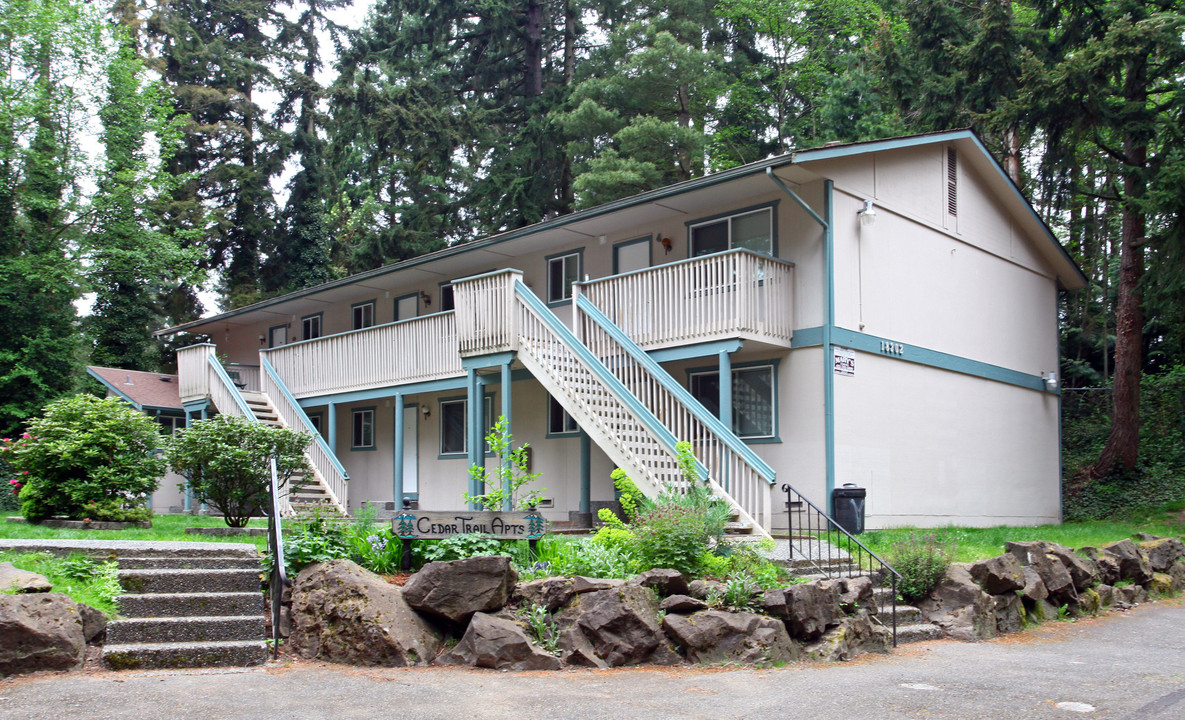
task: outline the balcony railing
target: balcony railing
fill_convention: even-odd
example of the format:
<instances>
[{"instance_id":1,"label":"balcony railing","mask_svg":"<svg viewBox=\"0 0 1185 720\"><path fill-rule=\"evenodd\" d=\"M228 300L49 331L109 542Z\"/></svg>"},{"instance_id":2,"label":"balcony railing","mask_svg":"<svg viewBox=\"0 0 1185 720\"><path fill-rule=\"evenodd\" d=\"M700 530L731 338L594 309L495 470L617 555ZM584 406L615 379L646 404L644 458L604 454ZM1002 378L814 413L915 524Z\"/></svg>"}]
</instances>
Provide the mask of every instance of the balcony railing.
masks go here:
<instances>
[{"instance_id":1,"label":"balcony railing","mask_svg":"<svg viewBox=\"0 0 1185 720\"><path fill-rule=\"evenodd\" d=\"M684 344L739 337L785 346L790 344L793 322L793 264L746 250L734 250L573 285L639 346L647 350Z\"/></svg>"},{"instance_id":2,"label":"balcony railing","mask_svg":"<svg viewBox=\"0 0 1185 720\"><path fill-rule=\"evenodd\" d=\"M299 398L441 379L463 375L454 313L450 311L296 343L261 351L294 396Z\"/></svg>"}]
</instances>

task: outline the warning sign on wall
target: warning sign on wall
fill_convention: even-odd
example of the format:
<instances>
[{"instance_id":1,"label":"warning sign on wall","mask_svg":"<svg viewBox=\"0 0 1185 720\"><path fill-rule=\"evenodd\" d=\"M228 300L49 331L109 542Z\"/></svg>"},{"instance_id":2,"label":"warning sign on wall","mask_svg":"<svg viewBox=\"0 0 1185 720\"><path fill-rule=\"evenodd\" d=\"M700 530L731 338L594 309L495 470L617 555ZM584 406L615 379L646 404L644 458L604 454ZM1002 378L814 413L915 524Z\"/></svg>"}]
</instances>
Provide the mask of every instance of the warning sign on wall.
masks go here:
<instances>
[{"instance_id":1,"label":"warning sign on wall","mask_svg":"<svg viewBox=\"0 0 1185 720\"><path fill-rule=\"evenodd\" d=\"M854 376L855 372L855 359L856 355L854 350L841 347L834 347L834 361L833 365L835 374L846 376Z\"/></svg>"}]
</instances>

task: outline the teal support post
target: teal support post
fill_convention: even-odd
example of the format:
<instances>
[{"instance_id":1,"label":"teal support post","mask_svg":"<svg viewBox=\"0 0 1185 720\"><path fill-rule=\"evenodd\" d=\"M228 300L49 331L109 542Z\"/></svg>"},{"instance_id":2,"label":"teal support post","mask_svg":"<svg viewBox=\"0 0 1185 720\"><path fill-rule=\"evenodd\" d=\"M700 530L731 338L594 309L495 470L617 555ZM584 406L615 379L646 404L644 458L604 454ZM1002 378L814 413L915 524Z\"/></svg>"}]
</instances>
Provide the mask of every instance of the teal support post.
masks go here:
<instances>
[{"instance_id":1,"label":"teal support post","mask_svg":"<svg viewBox=\"0 0 1185 720\"><path fill-rule=\"evenodd\" d=\"M186 473L186 485L183 500L183 512L187 514L191 512L192 500L192 489L190 483L190 478L189 473ZM192 414L187 410L185 413L186 426L187 428L191 426L191 418Z\"/></svg>"},{"instance_id":2,"label":"teal support post","mask_svg":"<svg viewBox=\"0 0 1185 720\"><path fill-rule=\"evenodd\" d=\"M512 384L510 361L508 360L501 365L501 415L505 418L506 426L506 432L508 436L512 434L512 394L511 390ZM511 459L508 451L501 460L504 477L504 490L503 510L508 512L513 510L513 499L511 495Z\"/></svg>"},{"instance_id":3,"label":"teal support post","mask_svg":"<svg viewBox=\"0 0 1185 720\"><path fill-rule=\"evenodd\" d=\"M208 419L208 412L207 407L204 406L200 411L200 419L203 421ZM198 509L199 513L207 510L207 507L205 503L201 503ZM192 488L189 488L190 494L192 498ZM192 509L192 500L190 505Z\"/></svg>"},{"instance_id":4,"label":"teal support post","mask_svg":"<svg viewBox=\"0 0 1185 720\"><path fill-rule=\"evenodd\" d=\"M731 361L731 355L726 351L721 351L719 355L719 418L722 424L729 430L733 430L733 415ZM716 480L724 487L725 491L730 491L730 480L726 463L721 469L724 475Z\"/></svg>"},{"instance_id":5,"label":"teal support post","mask_svg":"<svg viewBox=\"0 0 1185 720\"><path fill-rule=\"evenodd\" d=\"M468 460L469 468L483 465L483 459L480 422L482 403L482 395L476 368L470 367L468 371L467 400L467 432ZM484 493L484 488L479 486L479 482L471 474L469 482L469 493L472 498ZM476 501L471 501L470 510L476 510L480 507Z\"/></svg>"},{"instance_id":6,"label":"teal support post","mask_svg":"<svg viewBox=\"0 0 1185 720\"><path fill-rule=\"evenodd\" d=\"M395 512L399 512L403 508L404 490L403 464L405 438L404 433L404 396L398 392L395 396L394 409L394 447L393 470L393 495Z\"/></svg>"},{"instance_id":7,"label":"teal support post","mask_svg":"<svg viewBox=\"0 0 1185 720\"><path fill-rule=\"evenodd\" d=\"M337 432L337 422L336 403L330 401L327 405L327 423L328 443L333 453L336 455L338 451Z\"/></svg>"},{"instance_id":8,"label":"teal support post","mask_svg":"<svg viewBox=\"0 0 1185 720\"><path fill-rule=\"evenodd\" d=\"M591 514L591 440L588 434L582 430L580 436L580 514Z\"/></svg>"},{"instance_id":9,"label":"teal support post","mask_svg":"<svg viewBox=\"0 0 1185 720\"><path fill-rule=\"evenodd\" d=\"M834 254L833 182L827 179L824 183L824 285L825 299L823 333L823 350L825 435L826 505L829 514L834 515L832 504L832 493L835 487L835 408L834 385L834 353L833 338L835 325Z\"/></svg>"}]
</instances>

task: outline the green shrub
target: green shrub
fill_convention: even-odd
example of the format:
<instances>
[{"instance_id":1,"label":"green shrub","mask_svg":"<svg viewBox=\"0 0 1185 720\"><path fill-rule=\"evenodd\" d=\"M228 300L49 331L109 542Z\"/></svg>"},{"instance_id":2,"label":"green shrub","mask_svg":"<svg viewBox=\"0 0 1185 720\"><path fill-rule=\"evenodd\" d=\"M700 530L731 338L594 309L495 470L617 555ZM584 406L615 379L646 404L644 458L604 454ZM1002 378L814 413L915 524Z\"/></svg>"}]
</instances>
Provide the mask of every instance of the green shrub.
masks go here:
<instances>
[{"instance_id":1,"label":"green shrub","mask_svg":"<svg viewBox=\"0 0 1185 720\"><path fill-rule=\"evenodd\" d=\"M418 541L415 547L425 562L439 561L450 561L480 556L505 555L502 541L479 533L458 534L442 539L428 542Z\"/></svg>"},{"instance_id":2,"label":"green shrub","mask_svg":"<svg viewBox=\"0 0 1185 720\"><path fill-rule=\"evenodd\" d=\"M911 603L924 598L942 579L949 565L954 550L940 545L933 535L928 534L921 537L911 533L908 537L893 544L890 563L902 576L898 586L898 593L906 602Z\"/></svg>"},{"instance_id":3,"label":"green shrub","mask_svg":"<svg viewBox=\"0 0 1185 720\"><path fill-rule=\"evenodd\" d=\"M15 476L9 479L9 487L20 487L21 511L28 520L35 522L57 515L76 519L107 520L147 519L151 515L145 501L157 487L165 466L163 460L154 453L162 444L159 427L155 421L116 398L101 399L88 395L77 395L60 399L46 406L42 416L29 422L29 431L19 438L0 441L0 455Z\"/></svg>"},{"instance_id":4,"label":"green shrub","mask_svg":"<svg viewBox=\"0 0 1185 720\"><path fill-rule=\"evenodd\" d=\"M495 469L491 472L483 465L474 465L469 468L470 477L481 487L485 488L484 494L472 496L467 492L463 493L465 503L476 503L486 511L500 511L507 507L514 510L525 511L534 508L542 498L546 488L539 488L524 492L523 488L537 480L541 473L528 473L528 443L512 449L512 434L507 431L508 420L501 415L485 439L498 459ZM502 463L507 458L510 463Z\"/></svg>"},{"instance_id":5,"label":"green shrub","mask_svg":"<svg viewBox=\"0 0 1185 720\"><path fill-rule=\"evenodd\" d=\"M637 516L641 502L645 501L645 496L628 475L618 467L612 471L611 478L619 496L618 500L625 515L625 520L631 521Z\"/></svg>"},{"instance_id":6,"label":"green shrub","mask_svg":"<svg viewBox=\"0 0 1185 720\"><path fill-rule=\"evenodd\" d=\"M166 454L169 464L176 472L189 475L191 489L195 501L206 504L220 512L230 527L244 527L250 518L261 514L270 499L270 459L275 456L279 483L281 487L295 475L312 473L304 452L312 438L310 434L227 415L218 415L212 419L201 421L175 434Z\"/></svg>"}]
</instances>

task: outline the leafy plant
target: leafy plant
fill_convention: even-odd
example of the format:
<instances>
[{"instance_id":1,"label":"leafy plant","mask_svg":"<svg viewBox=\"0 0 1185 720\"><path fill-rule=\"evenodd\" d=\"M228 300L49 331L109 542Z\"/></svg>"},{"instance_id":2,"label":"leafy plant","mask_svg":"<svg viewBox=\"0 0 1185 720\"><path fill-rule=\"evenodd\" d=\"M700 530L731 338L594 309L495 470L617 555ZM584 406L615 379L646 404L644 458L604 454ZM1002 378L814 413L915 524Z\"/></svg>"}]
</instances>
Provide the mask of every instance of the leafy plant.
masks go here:
<instances>
[{"instance_id":1,"label":"leafy plant","mask_svg":"<svg viewBox=\"0 0 1185 720\"><path fill-rule=\"evenodd\" d=\"M530 632L535 641L547 652L555 654L558 650L559 630L552 616L545 607L538 605L531 605L523 614Z\"/></svg>"},{"instance_id":2,"label":"leafy plant","mask_svg":"<svg viewBox=\"0 0 1185 720\"><path fill-rule=\"evenodd\" d=\"M903 576L898 586L898 592L905 601L911 603L923 598L941 581L950 563L950 559L954 551L953 547L942 547L931 533L921 537L912 533L905 538L895 543L892 548L890 564Z\"/></svg>"},{"instance_id":3,"label":"leafy plant","mask_svg":"<svg viewBox=\"0 0 1185 720\"><path fill-rule=\"evenodd\" d=\"M350 557L354 546L350 539L349 530L344 524L328 520L317 513L309 520L284 534L284 556L287 574L290 578L308 565L337 559Z\"/></svg>"},{"instance_id":4,"label":"leafy plant","mask_svg":"<svg viewBox=\"0 0 1185 720\"><path fill-rule=\"evenodd\" d=\"M556 545L554 553L550 559L552 574L559 576L570 576L577 575L600 578L625 578L637 574L642 569L634 552L630 549L621 546L605 545L597 542L590 537L574 542L567 542Z\"/></svg>"},{"instance_id":5,"label":"leafy plant","mask_svg":"<svg viewBox=\"0 0 1185 720\"><path fill-rule=\"evenodd\" d=\"M260 514L270 497L270 458L276 458L278 479L281 487L296 475L311 473L311 468L303 453L313 437L309 434L228 415L219 415L177 432L167 450L168 463L177 473L188 473L190 480L189 486L196 501L206 504L220 512L230 527L244 527L249 518Z\"/></svg>"},{"instance_id":6,"label":"leafy plant","mask_svg":"<svg viewBox=\"0 0 1185 720\"><path fill-rule=\"evenodd\" d=\"M632 521L637 516L639 507L645 496L628 475L621 468L615 468L610 476L619 494L618 500L628 521Z\"/></svg>"},{"instance_id":7,"label":"leafy plant","mask_svg":"<svg viewBox=\"0 0 1185 720\"><path fill-rule=\"evenodd\" d=\"M481 556L500 555L504 554L501 541L479 533L456 534L450 537L429 543L421 543L418 548L422 558L426 561L449 561Z\"/></svg>"},{"instance_id":8,"label":"leafy plant","mask_svg":"<svg viewBox=\"0 0 1185 720\"><path fill-rule=\"evenodd\" d=\"M0 456L14 475L8 482L10 487L19 488L22 514L33 523L57 514L77 519L110 520L151 517L145 500L158 486L165 464L153 451L161 445L159 427L155 421L116 398L102 398L81 394L60 399L45 406L42 416L31 421L27 432L17 439L6 438L0 441Z\"/></svg>"},{"instance_id":9,"label":"leafy plant","mask_svg":"<svg viewBox=\"0 0 1185 720\"><path fill-rule=\"evenodd\" d=\"M741 612L751 612L754 608L755 596L759 589L752 579L742 574L737 574L727 579L723 600L724 604L731 610Z\"/></svg>"},{"instance_id":10,"label":"leafy plant","mask_svg":"<svg viewBox=\"0 0 1185 720\"><path fill-rule=\"evenodd\" d=\"M487 489L482 495L471 495L467 492L462 495L466 503L476 503L488 511L502 510L505 506L522 511L532 508L539 503L546 488L533 489L520 495L520 491L527 485L537 480L541 473L528 473L528 443L512 449L512 434L507 431L508 423L505 416L500 416L485 439L499 461L492 472L482 465L472 465L469 470L470 477ZM502 459L509 459L509 463L502 463Z\"/></svg>"}]
</instances>

